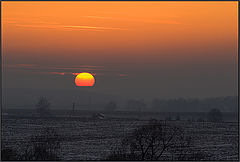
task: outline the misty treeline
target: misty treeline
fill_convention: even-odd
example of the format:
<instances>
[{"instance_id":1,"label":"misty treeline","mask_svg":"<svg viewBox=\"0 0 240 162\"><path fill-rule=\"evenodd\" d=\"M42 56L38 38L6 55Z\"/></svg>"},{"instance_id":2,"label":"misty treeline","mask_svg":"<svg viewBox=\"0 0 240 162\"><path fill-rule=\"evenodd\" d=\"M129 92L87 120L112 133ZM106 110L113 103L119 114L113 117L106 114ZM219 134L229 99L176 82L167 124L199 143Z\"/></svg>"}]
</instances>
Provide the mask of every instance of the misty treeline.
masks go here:
<instances>
[{"instance_id":1,"label":"misty treeline","mask_svg":"<svg viewBox=\"0 0 240 162\"><path fill-rule=\"evenodd\" d=\"M232 97L226 97L221 100L225 100L226 101L221 103L223 104L217 104L211 99L206 99L201 101L196 99L188 99L190 100L183 99L179 99L161 100L155 99L152 104L153 108L157 109L162 112L166 111L167 112L176 111L175 109L179 110L178 111L178 112L186 110L188 108L198 108L202 111L204 110L200 109L200 108L207 107L206 111L208 111L207 121L214 122L222 122L223 120L222 112L221 110L221 106L227 107L230 105L234 105L233 103L229 101ZM40 97L38 103L37 101L36 108L37 114L41 117L50 117L53 115L50 110L51 103L50 102L46 97ZM132 110L140 112L139 113L139 118L140 116L142 111L146 110L146 105L144 101L145 100L129 100L126 105L128 110ZM105 106L104 110L110 112L117 110L117 103L114 101L109 101ZM175 120L179 121L181 118L179 114L175 115ZM172 116L169 116L164 119L167 120L172 120ZM197 120L202 122L205 120L201 118ZM198 106L203 105L200 107Z\"/></svg>"},{"instance_id":2,"label":"misty treeline","mask_svg":"<svg viewBox=\"0 0 240 162\"><path fill-rule=\"evenodd\" d=\"M208 112L213 109L218 109L223 112L235 112L239 111L237 106L238 100L237 96L225 96L227 97L223 97L207 98L203 99L191 98L187 99L183 98L169 99L154 99L150 102L147 102L143 99L138 100L134 99L127 100L124 107L120 106L118 102L114 101L107 102L102 108L105 111L117 111L124 110L124 109L128 111L147 111L168 112ZM41 116L45 116L46 114L50 114L50 108L51 104L49 100L45 97L43 96L44 97L40 97L36 105L36 109L38 114Z\"/></svg>"},{"instance_id":3,"label":"misty treeline","mask_svg":"<svg viewBox=\"0 0 240 162\"><path fill-rule=\"evenodd\" d=\"M171 112L207 112L211 110L212 109L218 109L222 111L223 112L237 112L238 108L237 107L237 96L228 96L226 97L222 97L210 98L200 99L194 98L186 99L182 98L172 99L156 99L152 100L152 103L148 104L142 100L128 100L126 104L126 109L129 110L133 110L137 111L141 110L146 111L150 111Z\"/></svg>"}]
</instances>

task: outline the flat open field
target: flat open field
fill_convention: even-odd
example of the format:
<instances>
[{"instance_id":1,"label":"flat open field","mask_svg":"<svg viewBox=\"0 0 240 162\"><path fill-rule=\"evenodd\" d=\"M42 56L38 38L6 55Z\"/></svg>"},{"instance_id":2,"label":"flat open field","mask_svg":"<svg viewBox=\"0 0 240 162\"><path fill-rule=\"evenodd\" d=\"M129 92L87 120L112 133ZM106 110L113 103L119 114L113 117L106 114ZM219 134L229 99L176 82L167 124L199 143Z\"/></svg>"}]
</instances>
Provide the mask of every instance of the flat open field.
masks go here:
<instances>
[{"instance_id":1,"label":"flat open field","mask_svg":"<svg viewBox=\"0 0 240 162\"><path fill-rule=\"evenodd\" d=\"M120 141L125 135L133 130L136 126L148 122L147 120L121 119L103 119L79 118L59 117L44 119L36 118L27 118L5 117L2 120L2 141L4 146L8 146L21 150L29 139L30 136L41 130L42 127L52 127L56 129L62 138L61 143L61 149L60 158L63 160L100 160L105 158L113 148L117 146ZM198 149L208 153L211 157L212 160L238 160L238 122L232 122L217 123L201 122L177 121L168 121L170 122L183 127L187 133L194 137L194 146Z\"/></svg>"}]
</instances>

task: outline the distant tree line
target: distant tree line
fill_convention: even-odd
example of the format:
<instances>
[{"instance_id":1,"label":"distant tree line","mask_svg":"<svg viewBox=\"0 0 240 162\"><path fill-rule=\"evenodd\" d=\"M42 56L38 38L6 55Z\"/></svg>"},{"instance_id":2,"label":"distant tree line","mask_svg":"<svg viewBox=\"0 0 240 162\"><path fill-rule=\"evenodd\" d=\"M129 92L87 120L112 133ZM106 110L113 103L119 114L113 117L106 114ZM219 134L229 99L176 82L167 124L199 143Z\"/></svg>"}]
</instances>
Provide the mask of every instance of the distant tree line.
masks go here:
<instances>
[{"instance_id":1,"label":"distant tree line","mask_svg":"<svg viewBox=\"0 0 240 162\"><path fill-rule=\"evenodd\" d=\"M237 112L238 109L237 104L237 96L228 96L226 97L207 98L205 99L186 99L182 98L172 99L155 99L152 101L152 105L150 109L154 111L167 112L175 112L173 111L182 112L191 112L196 111L207 112L211 110L212 108L216 108L222 111L228 112Z\"/></svg>"},{"instance_id":2,"label":"distant tree line","mask_svg":"<svg viewBox=\"0 0 240 162\"><path fill-rule=\"evenodd\" d=\"M215 104L216 101L217 103L217 99L213 99L215 100L214 103L212 99L206 99L201 101L197 99L190 99L188 100L180 98L179 99L175 99L163 100L155 99L152 104L153 108L160 110L158 111L163 111L167 108L168 113L170 111L178 110L178 112L183 111L190 107L191 109L195 109L203 111L202 109L204 106L209 108L212 107L216 106L217 108L211 108L208 112L207 121L214 122L223 122L222 111L218 108L222 106L218 103ZM36 105L36 109L38 114L42 117L47 117L51 116L50 110L50 106L51 104L47 98L45 97L40 97L38 102ZM139 112L139 118L141 114L141 113L146 107L144 100L133 100L134 99L127 101L127 102L126 106L128 110L133 110ZM114 112L117 108L117 103L114 101L109 101L105 106L105 111L110 112ZM181 120L181 116L177 113L174 120L179 121ZM172 116L169 116L164 119L166 120L172 120ZM204 119L200 118L196 120L203 123ZM229 101L230 97L225 97L224 99Z\"/></svg>"},{"instance_id":3,"label":"distant tree line","mask_svg":"<svg viewBox=\"0 0 240 162\"><path fill-rule=\"evenodd\" d=\"M129 111L149 111L170 112L207 112L214 108L216 108L223 112L237 112L238 109L237 104L238 99L237 96L228 96L224 97L220 97L210 98L201 99L193 98L187 99L183 98L169 99L153 99L151 104L147 105L145 101L142 99L138 100L134 99L127 100L125 105L125 109ZM105 105L105 110L112 111L117 110L117 104L115 101L111 101Z\"/></svg>"},{"instance_id":4,"label":"distant tree line","mask_svg":"<svg viewBox=\"0 0 240 162\"><path fill-rule=\"evenodd\" d=\"M130 99L132 100L128 100L126 104L126 108L129 110L141 111L145 109L146 109L146 104L143 99L138 100Z\"/></svg>"},{"instance_id":5,"label":"distant tree line","mask_svg":"<svg viewBox=\"0 0 240 162\"><path fill-rule=\"evenodd\" d=\"M211 108L213 109L208 110L207 118L205 119L204 119L200 117L198 119L194 119L194 121L201 122L207 121L210 122L223 122L223 117L222 112L220 109L216 108ZM146 103L145 105L144 100L130 100L127 102L127 106L128 110L132 110L137 111L141 116L141 111L146 108ZM174 105L180 111L184 111L180 109L184 109L184 104L180 104L180 102L187 104L187 100L186 102L184 99L179 99L174 101L176 102L168 101L171 103L168 103L170 105L174 103ZM111 101L105 105L105 111L112 112L116 110L117 106L116 102L112 101ZM173 119L170 115L166 117L165 118L166 121L172 121L170 120L180 121L181 119L181 117L179 113L177 113ZM188 121L193 121L193 119L188 119ZM161 105L167 107L167 104L165 105ZM154 103L157 105L160 103ZM154 102L159 102L155 100ZM197 108L193 106L192 108ZM168 102L164 102L166 103ZM139 117L140 119L140 116Z\"/></svg>"},{"instance_id":6,"label":"distant tree line","mask_svg":"<svg viewBox=\"0 0 240 162\"><path fill-rule=\"evenodd\" d=\"M218 109L223 112L235 112L239 111L237 106L238 100L237 96L226 96L228 97L223 97L209 98L201 99L193 98L187 99L183 98L169 99L154 99L150 105L146 103L143 99L138 100L134 99L129 99L131 100L126 101L125 108L128 111L136 111L140 112L145 111L171 112L207 112L211 110L212 109ZM47 98L43 96L41 97L40 97L36 105L36 111L39 116L43 117L47 117L51 116L51 112L50 110L51 104ZM123 108L118 106L116 101L111 101L107 103L106 103L103 109L110 112L118 110Z\"/></svg>"}]
</instances>

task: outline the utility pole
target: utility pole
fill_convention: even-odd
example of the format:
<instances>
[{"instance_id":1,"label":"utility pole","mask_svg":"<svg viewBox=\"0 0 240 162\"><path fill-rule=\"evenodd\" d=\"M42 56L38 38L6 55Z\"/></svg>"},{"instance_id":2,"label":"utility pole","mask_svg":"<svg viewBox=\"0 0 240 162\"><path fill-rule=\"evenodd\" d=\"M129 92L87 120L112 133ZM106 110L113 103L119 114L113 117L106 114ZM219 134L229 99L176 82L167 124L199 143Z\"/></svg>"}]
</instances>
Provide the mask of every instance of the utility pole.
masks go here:
<instances>
[{"instance_id":1,"label":"utility pole","mask_svg":"<svg viewBox=\"0 0 240 162\"><path fill-rule=\"evenodd\" d=\"M75 103L73 101L72 110L72 116L73 116L75 109Z\"/></svg>"},{"instance_id":2,"label":"utility pole","mask_svg":"<svg viewBox=\"0 0 240 162\"><path fill-rule=\"evenodd\" d=\"M138 109L139 113L139 119L141 119L141 106L139 106L139 111Z\"/></svg>"},{"instance_id":3,"label":"utility pole","mask_svg":"<svg viewBox=\"0 0 240 162\"><path fill-rule=\"evenodd\" d=\"M91 110L91 106L92 102L91 96L89 96L89 110Z\"/></svg>"}]
</instances>

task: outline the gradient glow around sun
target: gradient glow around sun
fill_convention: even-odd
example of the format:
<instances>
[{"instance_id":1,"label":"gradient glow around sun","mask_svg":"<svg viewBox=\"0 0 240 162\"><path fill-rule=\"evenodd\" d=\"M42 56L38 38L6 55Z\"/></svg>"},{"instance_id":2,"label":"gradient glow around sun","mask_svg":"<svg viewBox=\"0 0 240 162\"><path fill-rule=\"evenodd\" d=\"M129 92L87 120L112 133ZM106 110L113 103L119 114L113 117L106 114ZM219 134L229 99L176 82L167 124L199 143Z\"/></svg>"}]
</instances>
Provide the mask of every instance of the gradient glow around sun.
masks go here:
<instances>
[{"instance_id":1,"label":"gradient glow around sun","mask_svg":"<svg viewBox=\"0 0 240 162\"><path fill-rule=\"evenodd\" d=\"M93 75L89 73L85 72L81 73L80 73L76 76L75 81L76 86L93 86L95 83L95 79Z\"/></svg>"}]
</instances>

